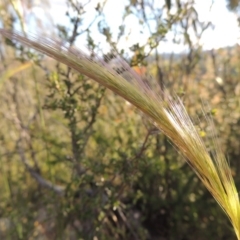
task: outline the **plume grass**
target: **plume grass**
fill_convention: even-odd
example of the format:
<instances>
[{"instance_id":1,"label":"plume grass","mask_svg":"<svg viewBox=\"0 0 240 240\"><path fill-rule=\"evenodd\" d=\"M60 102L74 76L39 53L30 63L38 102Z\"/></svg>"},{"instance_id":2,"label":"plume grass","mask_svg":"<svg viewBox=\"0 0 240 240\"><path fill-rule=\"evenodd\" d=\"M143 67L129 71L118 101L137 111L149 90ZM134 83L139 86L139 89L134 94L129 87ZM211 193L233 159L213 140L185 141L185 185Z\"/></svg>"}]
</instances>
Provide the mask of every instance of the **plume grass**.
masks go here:
<instances>
[{"instance_id":1,"label":"plume grass","mask_svg":"<svg viewBox=\"0 0 240 240\"><path fill-rule=\"evenodd\" d=\"M66 47L51 39L44 39L33 36L26 37L18 33L12 32L4 29L0 29L1 35L12 40L16 40L27 46L47 55L85 75L103 85L128 101L149 117L159 130L165 134L179 150L185 156L186 160L227 215L231 222L238 239L240 239L240 209L238 193L233 179L229 165L223 154L216 138L213 139L214 147L213 159L208 152L204 143L186 111L181 101L178 97L173 97L167 96L162 92L158 93L154 90L130 68L128 64L119 58L117 60L120 64L128 76L124 78L106 62L99 58L92 58L72 47ZM215 132L211 119L207 119L211 125L213 133Z\"/></svg>"}]
</instances>

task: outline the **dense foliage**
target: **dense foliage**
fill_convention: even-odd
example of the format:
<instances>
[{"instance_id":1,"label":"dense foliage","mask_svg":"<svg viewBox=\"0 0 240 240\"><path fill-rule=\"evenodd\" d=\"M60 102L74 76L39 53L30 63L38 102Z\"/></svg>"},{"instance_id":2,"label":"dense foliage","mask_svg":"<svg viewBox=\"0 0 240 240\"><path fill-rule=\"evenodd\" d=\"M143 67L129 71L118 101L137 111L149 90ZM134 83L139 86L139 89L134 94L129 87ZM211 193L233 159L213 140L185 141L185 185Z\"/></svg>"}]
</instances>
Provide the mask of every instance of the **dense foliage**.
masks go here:
<instances>
[{"instance_id":1,"label":"dense foliage","mask_svg":"<svg viewBox=\"0 0 240 240\"><path fill-rule=\"evenodd\" d=\"M234 239L234 233L228 219L191 169L162 133L157 131L148 120L122 99L91 80L54 61L16 43L2 38L1 43L0 113L1 117L0 126L0 239L171 239L228 239ZM203 51L199 42L203 32L212 24L200 22L194 3L166 1L164 5L153 7L152 1L129 1L126 6L122 24L119 28L117 37L106 21L98 21L99 30L113 50L122 55L140 74L151 73L153 81L166 86L166 91L175 92L182 98L187 109L210 150L209 133L202 111L203 104L207 114L212 115L224 151L231 163L232 173L238 187L240 179L236 173L240 170L239 160L240 156L239 136L240 114L239 104L240 86L239 80L240 50L238 46L210 51ZM59 35L63 41L73 45L81 34L86 34L89 49L98 53L98 44L91 35L92 21L87 29L82 30L82 21L86 17L85 6L68 0L68 14L71 26L57 26L53 32ZM125 36L125 27L124 20L131 15L139 20L140 27L149 29L149 37L144 45L136 43L130 49L133 57L129 57L124 49L118 49L118 44ZM3 27L14 29L19 26L24 30L27 24L16 5L3 2L0 6L0 20ZM175 32L174 41L183 41L186 50L184 54L158 54L166 34ZM97 4L96 9L96 22L100 16L104 20L104 4ZM173 15L169 11L173 6L177 9Z\"/></svg>"}]
</instances>

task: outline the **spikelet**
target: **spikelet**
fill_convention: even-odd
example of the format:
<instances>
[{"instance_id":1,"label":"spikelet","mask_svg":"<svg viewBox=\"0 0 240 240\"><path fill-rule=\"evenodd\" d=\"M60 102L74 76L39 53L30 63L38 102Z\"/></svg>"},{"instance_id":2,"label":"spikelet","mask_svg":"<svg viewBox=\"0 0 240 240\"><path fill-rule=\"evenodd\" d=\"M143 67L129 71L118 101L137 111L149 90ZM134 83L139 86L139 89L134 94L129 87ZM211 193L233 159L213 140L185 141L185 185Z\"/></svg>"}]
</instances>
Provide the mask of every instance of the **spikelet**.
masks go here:
<instances>
[{"instance_id":1,"label":"spikelet","mask_svg":"<svg viewBox=\"0 0 240 240\"><path fill-rule=\"evenodd\" d=\"M0 29L0 34L12 40L16 40L27 46L47 55L85 75L103 85L130 102L151 119L154 124L166 135L185 157L187 161L209 191L228 216L232 224L238 239L240 239L240 209L238 193L234 183L228 163L223 154L216 138L213 141L215 148L214 156L211 158L197 130L194 126L183 105L180 99L176 97L173 98L157 92L151 88L148 84L135 73L125 61L118 57L115 60L121 67L124 73L122 75L107 62L97 57L92 58L72 47L66 47L53 40L45 38L38 38L33 36L25 37L18 33L12 32L4 29ZM207 120L212 126L213 132L215 131L211 119Z\"/></svg>"}]
</instances>

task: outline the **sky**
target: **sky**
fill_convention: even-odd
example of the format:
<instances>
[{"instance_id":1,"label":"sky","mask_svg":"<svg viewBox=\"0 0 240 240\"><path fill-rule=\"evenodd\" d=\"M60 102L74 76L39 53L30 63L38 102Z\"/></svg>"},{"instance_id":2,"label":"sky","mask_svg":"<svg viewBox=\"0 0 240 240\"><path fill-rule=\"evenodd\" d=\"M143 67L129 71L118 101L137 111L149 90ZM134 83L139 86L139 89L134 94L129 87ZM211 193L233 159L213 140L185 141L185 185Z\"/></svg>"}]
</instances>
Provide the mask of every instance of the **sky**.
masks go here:
<instances>
[{"instance_id":1,"label":"sky","mask_svg":"<svg viewBox=\"0 0 240 240\"><path fill-rule=\"evenodd\" d=\"M203 43L206 49L218 48L228 46L235 45L236 43L240 43L240 28L237 21L238 16L232 12L228 11L226 7L226 0L215 0L211 11L208 11L205 6L207 5L206 2L211 2L206 0L198 0L196 6L198 10L200 19L203 21L211 21L215 27L214 26L214 30L209 30L203 37Z\"/></svg>"},{"instance_id":2,"label":"sky","mask_svg":"<svg viewBox=\"0 0 240 240\"><path fill-rule=\"evenodd\" d=\"M230 46L240 43L240 29L238 26L237 17L233 12L229 12L226 7L226 0L216 0L212 2L211 0L195 0L196 6L200 20L204 22L211 21L215 28L210 28L203 34L201 42L205 50L216 49L223 47ZM143 29L143 34L139 34L140 28L137 19L131 16L126 19L126 32L130 33L128 37L122 38L122 39L117 47L127 49L131 46L136 43L144 44L147 40L148 36L147 32ZM118 29L118 27L121 23L122 15L126 1L128 0L116 1L118 0L108 0L106 4L104 12L107 22L111 29ZM48 15L51 16L52 20L55 24L65 24L69 21L64 17L67 7L64 0L51 0L48 9ZM160 43L159 52L181 52L185 50L184 45L173 44L171 40L172 35L171 33L166 36L166 41ZM92 0L90 4L87 5L86 9L87 13L84 22L86 27L95 15L96 11L94 9L98 2L102 2L104 0ZM101 44L103 51L108 51L109 49L105 37L98 33L97 25L96 24L92 26L94 40ZM41 1L37 0L38 4L37 3L33 9L33 15L37 15L39 19L44 19L46 16L46 8L41 8ZM86 44L84 35L81 40L81 37L76 44L78 48ZM30 31L36 28L34 25L29 27ZM45 30L51 27L45 25ZM88 2L87 0L83 0L80 2ZM158 0L158 2L164 2L164 0ZM29 20L32 16L27 16ZM118 33L113 30L113 33L117 34ZM172 9L173 13L174 9Z\"/></svg>"}]
</instances>

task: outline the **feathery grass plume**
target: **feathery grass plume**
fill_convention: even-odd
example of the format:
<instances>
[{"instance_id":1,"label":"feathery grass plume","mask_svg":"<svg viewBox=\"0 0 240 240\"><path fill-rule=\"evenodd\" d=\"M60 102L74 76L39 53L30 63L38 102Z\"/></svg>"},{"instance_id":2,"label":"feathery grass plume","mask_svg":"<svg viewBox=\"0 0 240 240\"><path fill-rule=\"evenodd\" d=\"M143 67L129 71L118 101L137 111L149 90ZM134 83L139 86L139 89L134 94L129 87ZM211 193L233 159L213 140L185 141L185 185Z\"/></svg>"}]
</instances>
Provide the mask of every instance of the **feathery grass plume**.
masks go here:
<instances>
[{"instance_id":1,"label":"feathery grass plume","mask_svg":"<svg viewBox=\"0 0 240 240\"><path fill-rule=\"evenodd\" d=\"M122 67L121 69L125 72L124 78L107 62L97 57L92 58L72 47L66 47L53 40L45 38L44 39L33 36L25 37L23 35L0 28L0 34L12 40L16 40L27 46L39 51L47 55L87 76L108 88L131 103L151 119L156 126L176 145L194 171L228 216L232 224L238 239L240 240L240 207L238 193L228 164L218 144L217 139L213 139L215 146L215 150L213 158L211 158L197 130L194 126L180 99L176 97L172 98L163 93L159 94L155 91L131 69L129 65L120 58L115 59ZM207 119L212 126L213 132L215 131L211 119Z\"/></svg>"}]
</instances>

